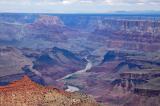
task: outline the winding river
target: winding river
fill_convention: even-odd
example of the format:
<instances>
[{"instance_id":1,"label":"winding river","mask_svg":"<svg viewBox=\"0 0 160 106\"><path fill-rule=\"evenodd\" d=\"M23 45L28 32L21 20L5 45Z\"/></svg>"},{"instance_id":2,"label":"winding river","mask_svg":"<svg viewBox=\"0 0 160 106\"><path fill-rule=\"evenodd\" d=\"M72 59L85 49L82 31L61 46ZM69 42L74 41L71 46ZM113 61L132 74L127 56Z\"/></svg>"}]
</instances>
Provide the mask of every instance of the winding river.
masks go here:
<instances>
[{"instance_id":1,"label":"winding river","mask_svg":"<svg viewBox=\"0 0 160 106\"><path fill-rule=\"evenodd\" d=\"M91 66L93 66L91 61L87 59L87 57L84 59L88 62L87 63L85 68L74 73L69 74L58 80L64 80L74 75L76 75L80 74L85 73L93 67ZM75 92L81 90L79 88L74 86L68 85L66 90L65 91L71 92Z\"/></svg>"},{"instance_id":2,"label":"winding river","mask_svg":"<svg viewBox=\"0 0 160 106\"><path fill-rule=\"evenodd\" d=\"M74 75L81 74L86 72L92 68L92 66L93 66L91 61L86 58L88 57L85 58L88 63L87 64L85 68L81 70L77 71L74 73L69 74L63 77L62 80L64 80Z\"/></svg>"}]
</instances>

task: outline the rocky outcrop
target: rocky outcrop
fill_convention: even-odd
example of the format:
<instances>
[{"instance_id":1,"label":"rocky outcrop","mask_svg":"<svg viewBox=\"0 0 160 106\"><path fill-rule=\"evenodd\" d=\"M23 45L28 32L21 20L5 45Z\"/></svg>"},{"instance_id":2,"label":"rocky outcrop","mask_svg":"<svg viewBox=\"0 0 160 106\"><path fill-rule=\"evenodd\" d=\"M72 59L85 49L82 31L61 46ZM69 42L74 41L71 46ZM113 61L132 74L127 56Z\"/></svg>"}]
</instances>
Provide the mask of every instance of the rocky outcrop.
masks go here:
<instances>
[{"instance_id":1,"label":"rocky outcrop","mask_svg":"<svg viewBox=\"0 0 160 106\"><path fill-rule=\"evenodd\" d=\"M151 97L149 96L159 96L160 94L160 89L158 90L153 89L141 88L135 88L134 91L134 93L140 95L147 96Z\"/></svg>"},{"instance_id":2,"label":"rocky outcrop","mask_svg":"<svg viewBox=\"0 0 160 106\"><path fill-rule=\"evenodd\" d=\"M113 48L118 49L120 48L128 50L148 51L156 51L160 48L159 44L160 40L160 34L159 36L160 30L160 21L150 20L144 20L128 19L124 19L121 17L122 19L118 19L114 18L110 19L107 18L103 19L99 19L100 22L96 24L95 29L93 32L93 34L98 34L96 35L101 37L102 42L103 40L104 42L104 44L108 45L109 48ZM96 40L99 37L95 38L95 39ZM93 39L94 40L94 38L91 39Z\"/></svg>"},{"instance_id":3,"label":"rocky outcrop","mask_svg":"<svg viewBox=\"0 0 160 106\"><path fill-rule=\"evenodd\" d=\"M40 25L44 25L48 27L49 26L64 26L63 21L61 21L59 17L55 16L51 16L45 15L44 16L40 16L38 20L37 20L34 22Z\"/></svg>"},{"instance_id":4,"label":"rocky outcrop","mask_svg":"<svg viewBox=\"0 0 160 106\"><path fill-rule=\"evenodd\" d=\"M116 30L121 31L131 32L135 31L138 32L142 34L147 33L155 34L155 37L160 31L160 23L159 21L149 20L138 20L134 19L136 20L132 19L104 19L100 22L102 23L97 25L99 25L97 28L101 30L106 29L114 31L118 31ZM103 24L103 28L102 26Z\"/></svg>"},{"instance_id":5,"label":"rocky outcrop","mask_svg":"<svg viewBox=\"0 0 160 106\"><path fill-rule=\"evenodd\" d=\"M160 96L160 87L159 80L160 82L160 77L155 78L157 77L153 78L149 80L148 81L148 82L141 85L135 87L134 92L136 94L147 96L151 97L152 96Z\"/></svg>"},{"instance_id":6,"label":"rocky outcrop","mask_svg":"<svg viewBox=\"0 0 160 106\"><path fill-rule=\"evenodd\" d=\"M123 79L138 79L136 80L140 79L143 80L147 80L155 78L160 77L160 72L146 72L148 71L144 72L138 71L140 72L125 72L120 74L120 77Z\"/></svg>"},{"instance_id":7,"label":"rocky outcrop","mask_svg":"<svg viewBox=\"0 0 160 106\"><path fill-rule=\"evenodd\" d=\"M1 86L0 89L0 105L5 106L26 106L40 106L38 105L45 106L99 106L93 99L85 95L80 94L76 93L71 93L62 91L55 88L49 87L44 87L33 82L26 76L25 76L20 80L16 81L6 86Z\"/></svg>"},{"instance_id":8,"label":"rocky outcrop","mask_svg":"<svg viewBox=\"0 0 160 106\"><path fill-rule=\"evenodd\" d=\"M130 91L135 94L148 97L157 96L159 96L160 94L159 84L159 80L160 76L159 77L159 72L149 72L145 71L147 72L125 72L121 74L120 75L120 79L117 79L115 80L111 83L116 89L119 88L123 89L125 91Z\"/></svg>"},{"instance_id":9,"label":"rocky outcrop","mask_svg":"<svg viewBox=\"0 0 160 106\"><path fill-rule=\"evenodd\" d=\"M20 50L12 47L0 47L0 77L8 75L23 73L22 71L21 71L24 66L29 65L27 66L32 66L32 61L24 56Z\"/></svg>"}]
</instances>

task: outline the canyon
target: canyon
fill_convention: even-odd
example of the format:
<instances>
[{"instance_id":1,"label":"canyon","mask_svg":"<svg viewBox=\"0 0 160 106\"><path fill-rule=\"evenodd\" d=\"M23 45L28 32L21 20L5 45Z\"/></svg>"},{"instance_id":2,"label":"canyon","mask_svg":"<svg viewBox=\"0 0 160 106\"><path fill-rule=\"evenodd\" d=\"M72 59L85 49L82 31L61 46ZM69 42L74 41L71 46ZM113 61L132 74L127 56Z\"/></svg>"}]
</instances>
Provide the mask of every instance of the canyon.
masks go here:
<instances>
[{"instance_id":1,"label":"canyon","mask_svg":"<svg viewBox=\"0 0 160 106\"><path fill-rule=\"evenodd\" d=\"M91 96L98 102L106 106L159 106L160 86L159 82L160 76L160 15L126 15L98 14L94 15L72 14L13 14L1 13L0 16L0 85L5 86L14 81L21 80L26 75L33 81L44 86L54 86L60 90L72 92L80 92Z\"/></svg>"}]
</instances>

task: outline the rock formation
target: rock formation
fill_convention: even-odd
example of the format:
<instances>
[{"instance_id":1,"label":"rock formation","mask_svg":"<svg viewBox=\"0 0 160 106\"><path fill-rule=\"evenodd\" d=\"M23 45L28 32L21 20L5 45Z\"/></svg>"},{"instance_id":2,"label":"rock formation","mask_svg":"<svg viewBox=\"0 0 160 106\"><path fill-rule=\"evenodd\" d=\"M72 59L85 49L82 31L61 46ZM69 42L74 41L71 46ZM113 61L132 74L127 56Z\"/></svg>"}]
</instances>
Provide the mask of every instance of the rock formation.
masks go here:
<instances>
[{"instance_id":1,"label":"rock formation","mask_svg":"<svg viewBox=\"0 0 160 106\"><path fill-rule=\"evenodd\" d=\"M39 85L33 82L26 76L25 76L20 80L16 81L6 86L1 86L0 89L0 106L99 106L92 98L82 94L65 92L57 89L56 88L46 87Z\"/></svg>"}]
</instances>

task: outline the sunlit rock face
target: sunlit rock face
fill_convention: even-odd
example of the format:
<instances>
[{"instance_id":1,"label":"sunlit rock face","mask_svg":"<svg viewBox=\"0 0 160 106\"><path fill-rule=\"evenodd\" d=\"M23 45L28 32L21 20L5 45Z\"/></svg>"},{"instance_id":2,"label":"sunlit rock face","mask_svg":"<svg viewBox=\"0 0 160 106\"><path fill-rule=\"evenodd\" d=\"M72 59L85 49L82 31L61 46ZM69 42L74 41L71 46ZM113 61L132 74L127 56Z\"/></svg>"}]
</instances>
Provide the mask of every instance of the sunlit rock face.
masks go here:
<instances>
[{"instance_id":1,"label":"sunlit rock face","mask_svg":"<svg viewBox=\"0 0 160 106\"><path fill-rule=\"evenodd\" d=\"M16 81L6 86L1 86L0 89L0 105L5 106L15 105L16 106L20 106L24 105L29 106L36 106L40 105L45 106L66 106L99 106L93 99L85 95L73 93L66 92L59 90L55 88L44 87L33 82L26 76L25 76L20 80Z\"/></svg>"}]
</instances>

